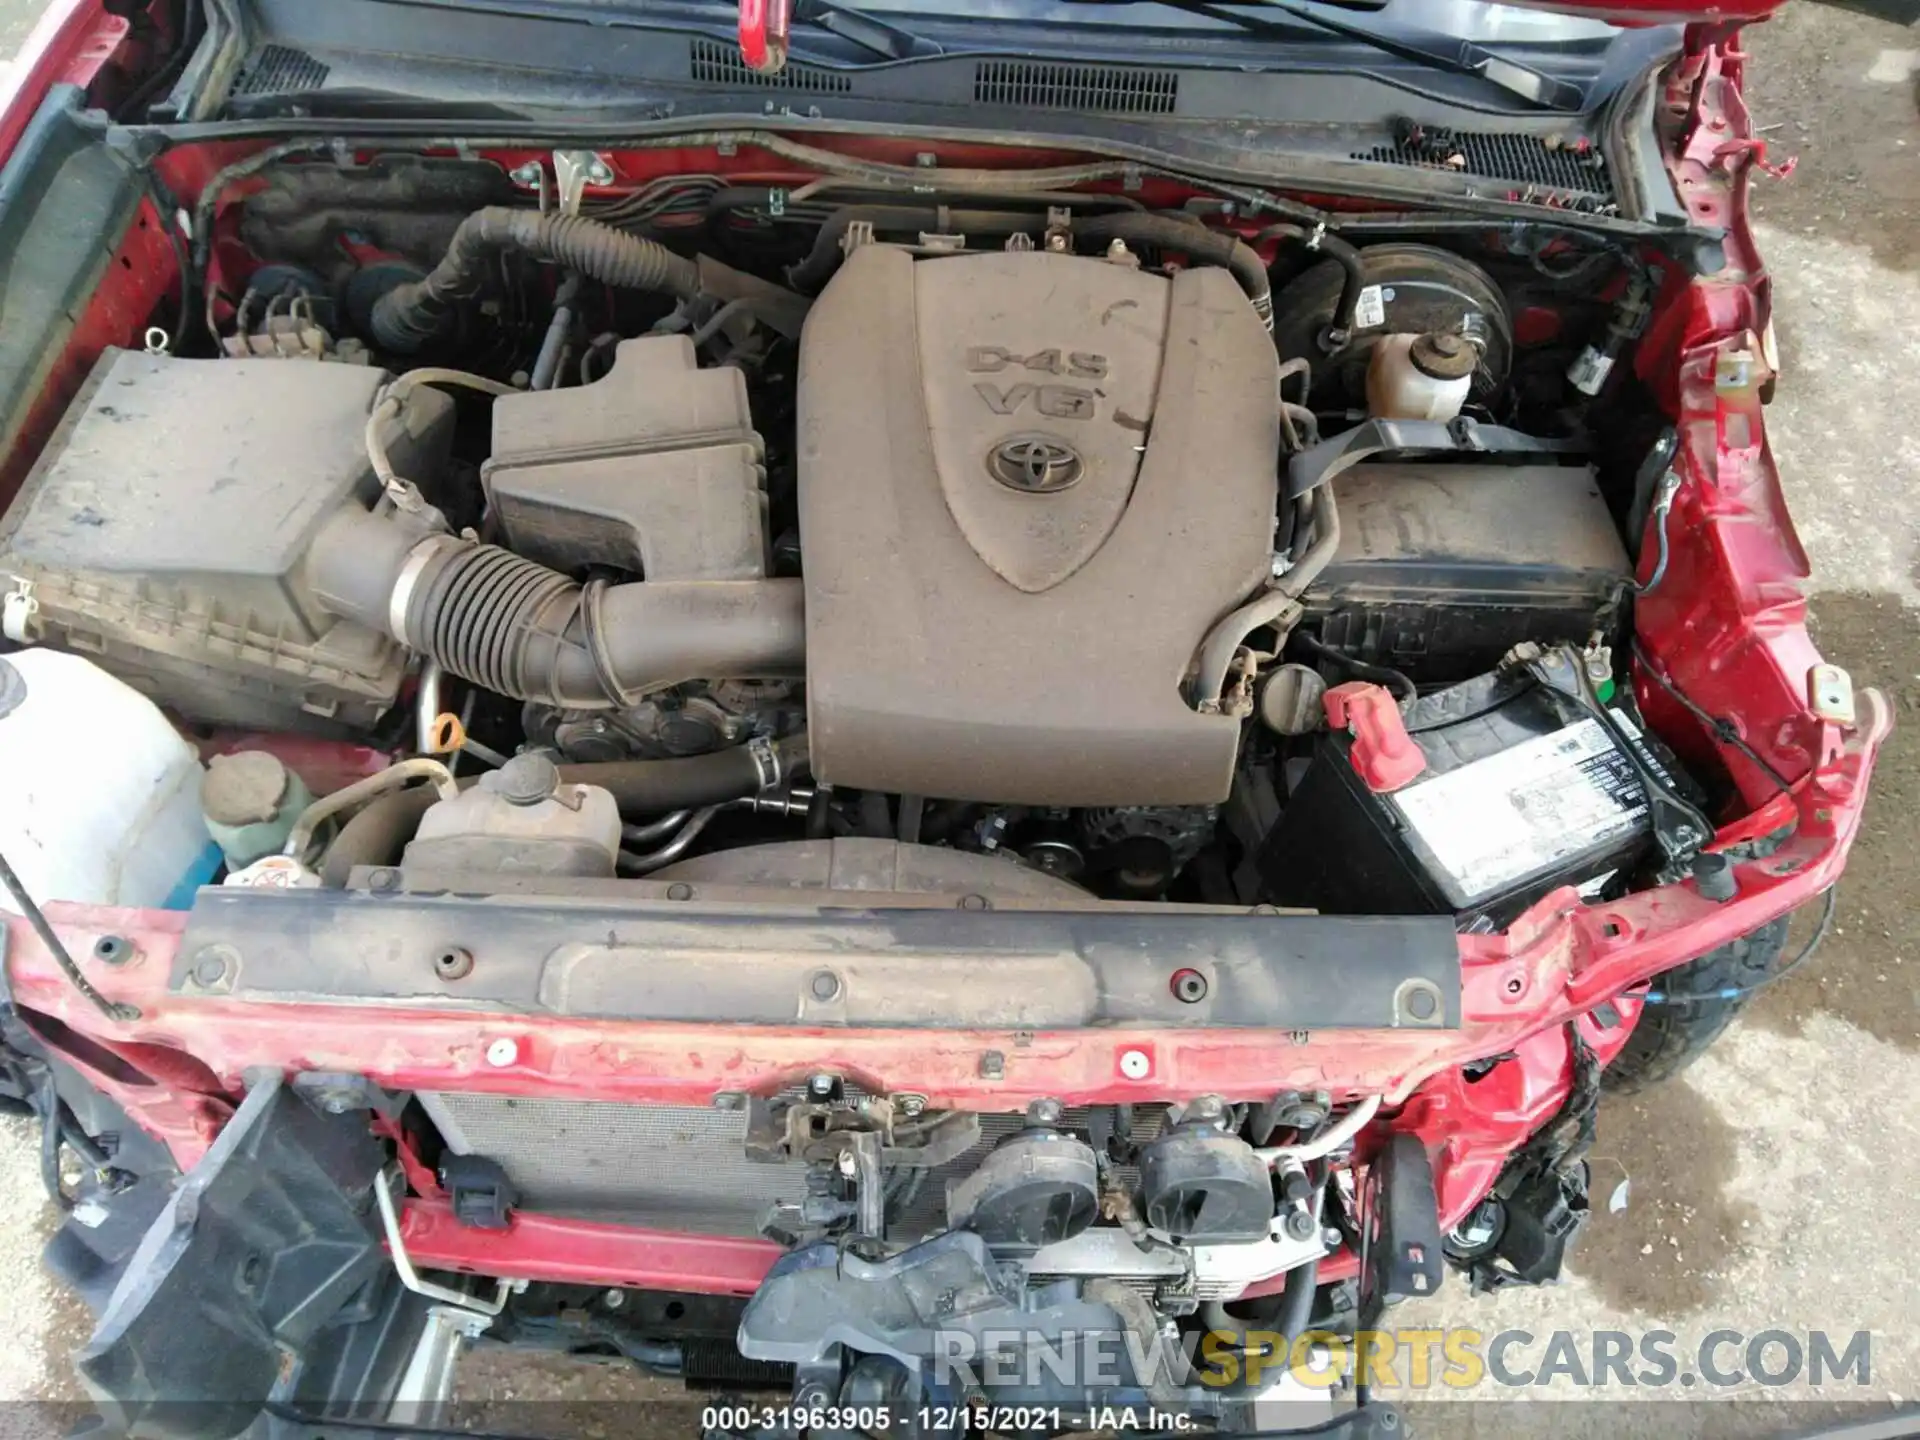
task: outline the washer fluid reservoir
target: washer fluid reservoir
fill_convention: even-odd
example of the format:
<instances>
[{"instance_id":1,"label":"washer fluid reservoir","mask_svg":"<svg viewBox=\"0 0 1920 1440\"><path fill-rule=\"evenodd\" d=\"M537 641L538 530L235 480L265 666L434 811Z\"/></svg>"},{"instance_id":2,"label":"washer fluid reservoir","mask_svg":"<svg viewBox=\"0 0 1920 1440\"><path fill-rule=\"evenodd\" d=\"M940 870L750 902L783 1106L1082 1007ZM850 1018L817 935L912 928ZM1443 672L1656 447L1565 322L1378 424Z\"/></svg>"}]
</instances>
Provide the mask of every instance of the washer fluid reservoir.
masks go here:
<instances>
[{"instance_id":1,"label":"washer fluid reservoir","mask_svg":"<svg viewBox=\"0 0 1920 1440\"><path fill-rule=\"evenodd\" d=\"M0 853L5 855L37 904L55 900L137 907L189 908L196 888L210 880L222 859L201 818L199 800L202 769L197 753L150 700L83 657L34 647L0 657ZM0 890L0 906L15 909L11 896Z\"/></svg>"}]
</instances>

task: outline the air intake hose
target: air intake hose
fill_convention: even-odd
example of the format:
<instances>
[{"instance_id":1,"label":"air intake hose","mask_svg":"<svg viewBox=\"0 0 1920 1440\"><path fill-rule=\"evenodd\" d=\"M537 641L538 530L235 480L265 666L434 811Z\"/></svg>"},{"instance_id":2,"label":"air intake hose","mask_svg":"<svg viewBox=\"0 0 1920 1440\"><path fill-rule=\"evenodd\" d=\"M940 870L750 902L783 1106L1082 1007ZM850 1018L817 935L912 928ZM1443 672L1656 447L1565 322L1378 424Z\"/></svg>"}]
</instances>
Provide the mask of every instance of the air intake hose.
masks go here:
<instances>
[{"instance_id":1,"label":"air intake hose","mask_svg":"<svg viewBox=\"0 0 1920 1440\"><path fill-rule=\"evenodd\" d=\"M1196 221L1170 215L1125 212L1074 219L1074 236L1097 241L1116 239L1184 253L1197 261L1226 267L1242 287L1266 328L1272 329L1272 295L1266 268L1257 251L1230 233L1211 229Z\"/></svg>"},{"instance_id":2,"label":"air intake hose","mask_svg":"<svg viewBox=\"0 0 1920 1440\"><path fill-rule=\"evenodd\" d=\"M805 634L802 582L795 580L589 582L585 585L503 549L436 534L405 548L406 535L390 517L350 511L337 516L317 537L309 558L309 573L322 604L335 613L381 630L465 680L506 696L571 709L624 708L652 691L693 679L786 677L804 674Z\"/></svg>"},{"instance_id":3,"label":"air intake hose","mask_svg":"<svg viewBox=\"0 0 1920 1440\"><path fill-rule=\"evenodd\" d=\"M653 241L624 233L592 218L496 206L475 211L459 225L444 257L422 280L398 286L379 298L371 312L370 324L375 341L384 349L405 354L419 350L441 332L457 302L473 297L497 253L508 248L558 265L594 281L621 288L666 292L685 299L699 293L698 265Z\"/></svg>"}]
</instances>

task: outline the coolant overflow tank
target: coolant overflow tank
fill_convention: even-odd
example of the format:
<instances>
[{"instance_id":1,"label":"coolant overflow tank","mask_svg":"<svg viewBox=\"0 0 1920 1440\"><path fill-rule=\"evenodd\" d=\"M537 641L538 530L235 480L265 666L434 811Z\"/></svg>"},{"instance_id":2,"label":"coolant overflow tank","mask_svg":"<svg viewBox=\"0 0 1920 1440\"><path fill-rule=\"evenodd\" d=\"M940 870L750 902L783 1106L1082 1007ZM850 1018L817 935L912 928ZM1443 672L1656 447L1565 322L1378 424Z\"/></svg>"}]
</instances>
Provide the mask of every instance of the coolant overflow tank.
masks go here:
<instances>
[{"instance_id":1,"label":"coolant overflow tank","mask_svg":"<svg viewBox=\"0 0 1920 1440\"><path fill-rule=\"evenodd\" d=\"M402 864L405 870L505 873L606 878L614 874L620 839L620 816L612 793L595 786L562 783L557 767L544 754L528 753L515 756L453 800L441 800L426 810L415 838L405 849Z\"/></svg>"}]
</instances>

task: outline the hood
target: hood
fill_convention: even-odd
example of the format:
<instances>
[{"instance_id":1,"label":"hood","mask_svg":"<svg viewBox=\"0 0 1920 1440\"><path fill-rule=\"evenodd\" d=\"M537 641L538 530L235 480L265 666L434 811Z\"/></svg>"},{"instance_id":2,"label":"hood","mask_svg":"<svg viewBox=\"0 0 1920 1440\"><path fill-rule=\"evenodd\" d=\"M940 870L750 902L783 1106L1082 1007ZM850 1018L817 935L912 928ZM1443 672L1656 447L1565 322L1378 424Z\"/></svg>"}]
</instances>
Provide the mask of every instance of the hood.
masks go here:
<instances>
[{"instance_id":1,"label":"hood","mask_svg":"<svg viewBox=\"0 0 1920 1440\"><path fill-rule=\"evenodd\" d=\"M1337 17L1343 8L1386 12L1425 31L1457 35L1463 40L1526 39L1528 30L1538 30L1540 13L1625 27L1640 27L1701 22L1736 23L1770 17L1786 0L1503 0L1498 5L1487 0L1348 0L1345 7L1328 0L1327 13ZM738 0L740 55L749 67L763 74L775 73L785 66L792 7L807 0ZM1835 4L1906 23L1920 16L1920 0L1825 0ZM860 24L886 26L871 7L860 17ZM984 0L980 8L983 19L995 13L991 0Z\"/></svg>"}]
</instances>

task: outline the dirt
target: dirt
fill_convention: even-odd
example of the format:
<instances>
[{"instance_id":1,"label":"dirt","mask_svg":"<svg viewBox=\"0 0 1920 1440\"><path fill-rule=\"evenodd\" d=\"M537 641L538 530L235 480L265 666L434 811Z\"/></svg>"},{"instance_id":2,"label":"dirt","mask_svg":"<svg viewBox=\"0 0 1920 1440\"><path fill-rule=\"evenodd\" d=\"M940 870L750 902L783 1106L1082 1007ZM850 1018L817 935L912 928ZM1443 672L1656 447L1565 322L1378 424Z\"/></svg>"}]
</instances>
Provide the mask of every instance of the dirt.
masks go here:
<instances>
[{"instance_id":1,"label":"dirt","mask_svg":"<svg viewBox=\"0 0 1920 1440\"><path fill-rule=\"evenodd\" d=\"M710 1397L688 1392L678 1381L646 1375L625 1361L528 1352L483 1344L461 1356L458 1397L444 1418L448 1425L564 1440L649 1440L701 1434L701 1409Z\"/></svg>"},{"instance_id":2,"label":"dirt","mask_svg":"<svg viewBox=\"0 0 1920 1440\"><path fill-rule=\"evenodd\" d=\"M1749 108L1769 149L1768 162L1795 161L1793 173L1780 180L1757 179L1751 208L1757 221L1813 237L1867 248L1878 265L1901 270L1920 269L1920 229L1912 221L1920 209L1920 103L1916 103L1920 66L1920 34L1843 16L1819 4L1789 4L1780 16L1747 32L1752 56L1746 88Z\"/></svg>"},{"instance_id":3,"label":"dirt","mask_svg":"<svg viewBox=\"0 0 1920 1440\"><path fill-rule=\"evenodd\" d=\"M1728 1199L1727 1189L1738 1164L1739 1134L1712 1106L1685 1092L1666 1087L1649 1094L1610 1099L1602 1107L1591 1161L1596 1215L1579 1242L1579 1266L1608 1305L1625 1312L1670 1318L1705 1311L1721 1294L1725 1264L1750 1240L1755 1213L1750 1205ZM1606 1203L1621 1182L1628 1182L1630 1203L1622 1213L1611 1213ZM1643 1177L1640 1197L1632 1197L1632 1177Z\"/></svg>"}]
</instances>

